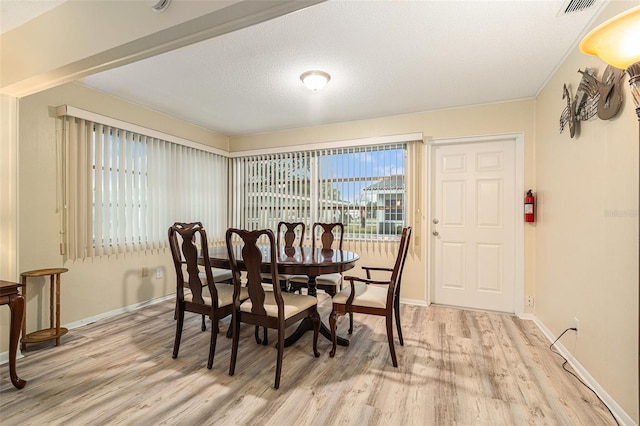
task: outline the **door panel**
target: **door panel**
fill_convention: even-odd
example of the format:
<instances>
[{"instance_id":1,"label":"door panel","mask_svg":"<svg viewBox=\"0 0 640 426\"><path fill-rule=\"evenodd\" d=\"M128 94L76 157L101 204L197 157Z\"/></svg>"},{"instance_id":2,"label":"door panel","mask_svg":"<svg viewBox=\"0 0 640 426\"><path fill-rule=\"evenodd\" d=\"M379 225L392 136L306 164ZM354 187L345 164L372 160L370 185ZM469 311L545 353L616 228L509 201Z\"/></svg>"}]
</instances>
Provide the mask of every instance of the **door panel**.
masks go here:
<instances>
[{"instance_id":1,"label":"door panel","mask_svg":"<svg viewBox=\"0 0 640 426\"><path fill-rule=\"evenodd\" d=\"M435 199L433 232L434 250L435 303L508 312L514 312L515 270L515 216L514 212L515 168L515 147L511 140L490 142L451 145L435 147L434 192Z\"/></svg>"}]
</instances>

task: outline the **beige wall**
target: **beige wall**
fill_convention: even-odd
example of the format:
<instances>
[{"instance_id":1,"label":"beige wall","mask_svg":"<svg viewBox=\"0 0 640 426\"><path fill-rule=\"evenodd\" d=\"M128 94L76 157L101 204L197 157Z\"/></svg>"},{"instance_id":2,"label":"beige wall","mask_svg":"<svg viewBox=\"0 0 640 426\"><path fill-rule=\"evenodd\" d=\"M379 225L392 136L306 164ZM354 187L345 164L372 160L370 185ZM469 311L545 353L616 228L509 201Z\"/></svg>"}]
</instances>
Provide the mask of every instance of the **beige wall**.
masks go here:
<instances>
[{"instance_id":1,"label":"beige wall","mask_svg":"<svg viewBox=\"0 0 640 426\"><path fill-rule=\"evenodd\" d=\"M59 121L54 116L55 106L66 104L137 124L227 151L229 138L108 96L74 83L70 83L19 100L19 143L15 144L15 138L4 137L13 117L3 107L11 104L12 98L2 96L3 115L2 154L2 232L0 242L3 246L2 267L2 278L17 280L20 271L50 267L68 267L70 272L62 275L61 298L61 323L66 324L78 321L120 308L162 296L174 291L175 276L169 253L164 251L130 254L77 262L65 262L59 248L61 240L60 211L57 182L59 166L56 161L57 136L60 131ZM27 303L27 330L48 327L48 284L42 278L30 280ZM0 352L7 351L9 315L8 309L0 309ZM161 279L155 279L155 268L162 268L165 276ZM149 277L141 277L141 267L149 267ZM15 256L4 255L5 247L14 249ZM4 180L5 171L10 177Z\"/></svg>"},{"instance_id":2,"label":"beige wall","mask_svg":"<svg viewBox=\"0 0 640 426\"><path fill-rule=\"evenodd\" d=\"M17 100L11 96L0 95L0 280L15 281L17 277L17 217L16 213L17 197ZM2 316L2 324L6 323Z\"/></svg>"},{"instance_id":3,"label":"beige wall","mask_svg":"<svg viewBox=\"0 0 640 426\"><path fill-rule=\"evenodd\" d=\"M638 260L638 181L638 125L630 92L625 78L624 91L625 103L620 114L612 120L604 121L597 119L582 123L579 136L571 139L567 131L559 135L558 118L566 104L562 97L562 84L569 83L574 94L581 77L576 70L591 66L601 75L606 65L597 58L585 55L575 49L536 99L536 163L539 219L536 225L535 269L536 273L536 316L557 336L566 328L574 325L574 316L580 320L580 333L577 338L572 332L563 338L563 343L604 389L638 422ZM631 1L608 6L605 15L609 16L630 7Z\"/></svg>"},{"instance_id":4,"label":"beige wall","mask_svg":"<svg viewBox=\"0 0 640 426\"><path fill-rule=\"evenodd\" d=\"M17 100L11 96L0 95L0 280L16 282L18 278L18 251L17 212L17 165ZM10 310L6 307L0 307L0 350L0 360L8 360L8 355L4 356L8 348L8 338L10 318Z\"/></svg>"},{"instance_id":5,"label":"beige wall","mask_svg":"<svg viewBox=\"0 0 640 426\"><path fill-rule=\"evenodd\" d=\"M473 107L427 112L306 128L266 134L242 136L231 136L230 141L231 150L240 152L257 148L271 148L285 146L294 146L300 150L313 143L422 132L426 139L435 138L448 138L509 133L523 133L525 141L525 188L534 187L534 157L533 153L534 117L534 99ZM423 243L410 252L407 262L401 295L404 300L420 303L428 302L427 281L427 244L431 242L431 238L426 238L426 229L422 228L422 235L413 235ZM524 294L534 294L533 277L533 253L534 227L528 226L525 230L525 283ZM357 251L361 257L361 264L393 264L393 250L384 249L369 250L364 246ZM422 187L424 201L429 199L429 189L424 181ZM420 206L422 214L427 211L426 206ZM422 223L426 223L431 219L422 217ZM426 164L422 176L427 177Z\"/></svg>"}]
</instances>

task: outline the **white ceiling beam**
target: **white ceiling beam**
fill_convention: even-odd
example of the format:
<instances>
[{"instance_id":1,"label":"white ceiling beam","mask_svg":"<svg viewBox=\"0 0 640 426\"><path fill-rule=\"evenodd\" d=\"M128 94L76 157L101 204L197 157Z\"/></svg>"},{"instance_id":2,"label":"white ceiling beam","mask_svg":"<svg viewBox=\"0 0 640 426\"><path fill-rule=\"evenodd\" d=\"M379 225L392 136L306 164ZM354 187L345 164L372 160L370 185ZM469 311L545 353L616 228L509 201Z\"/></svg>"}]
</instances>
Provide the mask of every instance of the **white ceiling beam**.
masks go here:
<instances>
[{"instance_id":1,"label":"white ceiling beam","mask_svg":"<svg viewBox=\"0 0 640 426\"><path fill-rule=\"evenodd\" d=\"M95 73L130 63L262 22L319 3L325 0L281 0L175 1L162 13L155 13L144 1L69 1L29 22L0 36L0 93L18 97L26 96Z\"/></svg>"}]
</instances>

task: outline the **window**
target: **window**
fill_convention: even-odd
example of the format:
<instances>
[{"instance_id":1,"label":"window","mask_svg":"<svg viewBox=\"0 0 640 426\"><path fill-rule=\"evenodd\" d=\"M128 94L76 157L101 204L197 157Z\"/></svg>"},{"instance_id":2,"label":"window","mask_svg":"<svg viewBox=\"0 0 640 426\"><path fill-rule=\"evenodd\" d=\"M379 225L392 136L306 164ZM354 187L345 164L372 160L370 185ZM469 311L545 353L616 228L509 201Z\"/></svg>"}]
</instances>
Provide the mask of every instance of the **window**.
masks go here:
<instances>
[{"instance_id":1,"label":"window","mask_svg":"<svg viewBox=\"0 0 640 426\"><path fill-rule=\"evenodd\" d=\"M167 229L175 222L202 221L210 240L223 241L227 218L228 159L220 155L111 126L68 116L64 119L66 179L65 192L67 210L65 223L68 259L79 259L120 253L163 248L167 246Z\"/></svg>"},{"instance_id":2,"label":"window","mask_svg":"<svg viewBox=\"0 0 640 426\"><path fill-rule=\"evenodd\" d=\"M302 221L309 225L314 222L343 222L347 237L368 239L400 234L405 220L405 179L407 144L397 143L388 145L352 147L310 151L260 155L237 158L233 160L234 200L234 226L251 229L266 228L275 229L279 221Z\"/></svg>"}]
</instances>

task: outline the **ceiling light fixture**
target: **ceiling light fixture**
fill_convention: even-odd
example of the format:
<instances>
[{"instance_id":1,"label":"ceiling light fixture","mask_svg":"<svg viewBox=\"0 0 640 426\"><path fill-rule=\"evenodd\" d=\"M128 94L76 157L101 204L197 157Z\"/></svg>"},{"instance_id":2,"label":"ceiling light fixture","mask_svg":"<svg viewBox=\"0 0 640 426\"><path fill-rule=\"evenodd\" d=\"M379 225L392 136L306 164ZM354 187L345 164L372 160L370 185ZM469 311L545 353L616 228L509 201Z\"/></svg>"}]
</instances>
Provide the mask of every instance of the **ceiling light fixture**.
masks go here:
<instances>
[{"instance_id":1,"label":"ceiling light fixture","mask_svg":"<svg viewBox=\"0 0 640 426\"><path fill-rule=\"evenodd\" d=\"M587 34L580 44L580 49L583 53L600 57L606 63L620 69L625 69L629 76L629 80L638 118L640 122L640 5L608 20Z\"/></svg>"},{"instance_id":2,"label":"ceiling light fixture","mask_svg":"<svg viewBox=\"0 0 640 426\"><path fill-rule=\"evenodd\" d=\"M330 80L330 75L323 71L315 70L311 70L313 71L308 71L301 74L300 79L304 84L307 88L313 91L318 91L324 88Z\"/></svg>"}]
</instances>

